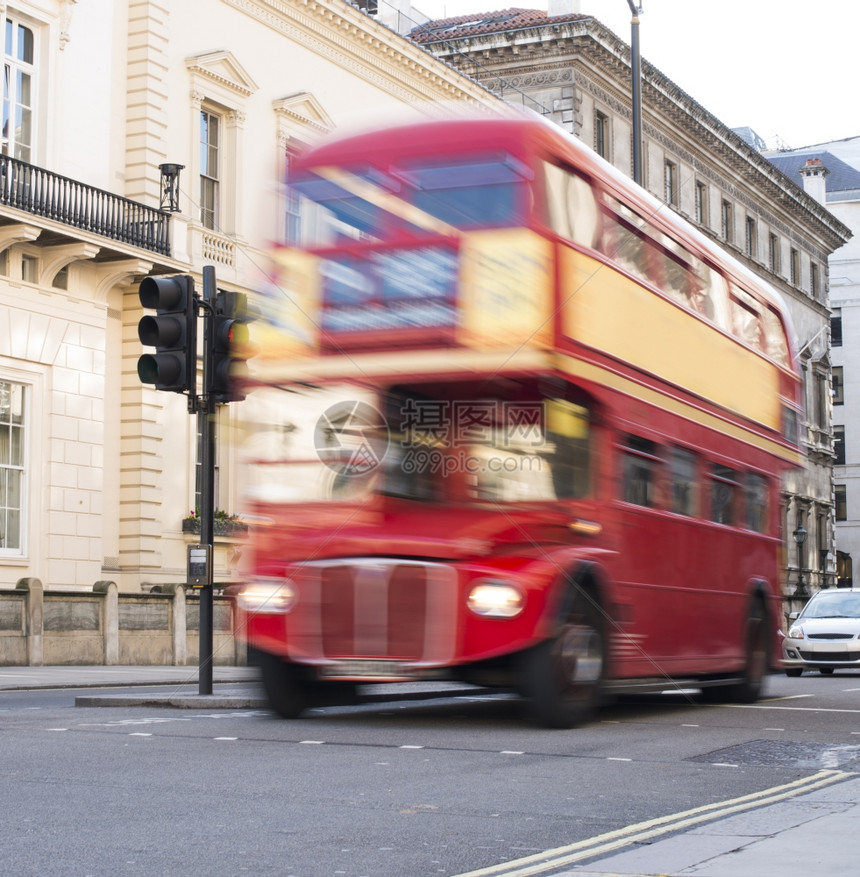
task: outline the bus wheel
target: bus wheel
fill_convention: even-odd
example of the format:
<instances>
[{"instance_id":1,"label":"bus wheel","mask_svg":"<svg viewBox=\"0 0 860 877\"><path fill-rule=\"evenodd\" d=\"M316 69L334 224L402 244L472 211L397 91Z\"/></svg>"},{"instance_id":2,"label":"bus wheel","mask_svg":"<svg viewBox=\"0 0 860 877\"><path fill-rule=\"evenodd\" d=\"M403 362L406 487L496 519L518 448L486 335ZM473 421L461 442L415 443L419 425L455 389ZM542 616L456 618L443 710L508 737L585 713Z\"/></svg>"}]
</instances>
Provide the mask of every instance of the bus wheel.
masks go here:
<instances>
[{"instance_id":1,"label":"bus wheel","mask_svg":"<svg viewBox=\"0 0 860 877\"><path fill-rule=\"evenodd\" d=\"M751 608L746 624L745 663L741 681L731 684L703 688L703 699L708 702L725 702L752 703L759 699L770 666L770 628L765 607L760 599L756 599Z\"/></svg>"},{"instance_id":2,"label":"bus wheel","mask_svg":"<svg viewBox=\"0 0 860 877\"><path fill-rule=\"evenodd\" d=\"M261 669L262 681L265 694L273 711L283 718L290 719L298 718L308 706L307 690L296 680L294 670L290 665L279 657L271 654L260 653L259 665Z\"/></svg>"},{"instance_id":3,"label":"bus wheel","mask_svg":"<svg viewBox=\"0 0 860 877\"><path fill-rule=\"evenodd\" d=\"M605 644L600 611L591 595L579 590L555 637L540 644L527 654L525 669L525 688L533 718L543 726L553 728L571 728L590 718L600 703L602 684L605 672Z\"/></svg>"}]
</instances>

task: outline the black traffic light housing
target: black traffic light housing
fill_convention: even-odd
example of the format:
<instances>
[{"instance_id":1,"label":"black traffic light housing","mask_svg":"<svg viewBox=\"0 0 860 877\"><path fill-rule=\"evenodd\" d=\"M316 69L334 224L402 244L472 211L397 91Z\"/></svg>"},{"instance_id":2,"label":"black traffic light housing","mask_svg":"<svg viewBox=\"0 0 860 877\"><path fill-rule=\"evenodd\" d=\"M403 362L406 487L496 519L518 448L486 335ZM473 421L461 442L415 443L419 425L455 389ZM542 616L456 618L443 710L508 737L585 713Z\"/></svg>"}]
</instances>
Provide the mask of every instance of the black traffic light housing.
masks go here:
<instances>
[{"instance_id":1,"label":"black traffic light housing","mask_svg":"<svg viewBox=\"0 0 860 877\"><path fill-rule=\"evenodd\" d=\"M246 397L241 386L241 378L247 373L246 362L250 352L248 323L253 319L248 309L247 295L218 289L215 299L213 328L210 334L211 353L207 392L217 403L240 401Z\"/></svg>"},{"instance_id":2,"label":"black traffic light housing","mask_svg":"<svg viewBox=\"0 0 860 877\"><path fill-rule=\"evenodd\" d=\"M143 308L156 310L156 316L146 315L139 320L138 335L143 345L157 348L154 353L145 353L138 360L138 376L143 383L155 384L156 389L194 395L196 391L197 349L197 308L193 278L187 274L174 276L146 277L139 286L139 297Z\"/></svg>"}]
</instances>

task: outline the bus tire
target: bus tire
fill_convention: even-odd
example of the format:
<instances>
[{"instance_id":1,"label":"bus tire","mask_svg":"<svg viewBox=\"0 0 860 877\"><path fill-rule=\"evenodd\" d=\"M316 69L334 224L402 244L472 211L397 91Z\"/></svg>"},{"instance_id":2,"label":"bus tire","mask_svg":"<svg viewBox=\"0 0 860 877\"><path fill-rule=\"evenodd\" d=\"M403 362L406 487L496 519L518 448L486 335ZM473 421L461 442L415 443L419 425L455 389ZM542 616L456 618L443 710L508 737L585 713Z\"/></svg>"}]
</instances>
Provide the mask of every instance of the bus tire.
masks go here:
<instances>
[{"instance_id":1,"label":"bus tire","mask_svg":"<svg viewBox=\"0 0 860 877\"><path fill-rule=\"evenodd\" d=\"M741 681L730 684L703 688L703 699L708 702L721 702L752 703L759 699L770 667L771 655L770 643L771 639L770 623L765 605L761 598L757 597L752 602L746 624L745 635L745 662Z\"/></svg>"},{"instance_id":2,"label":"bus tire","mask_svg":"<svg viewBox=\"0 0 860 877\"><path fill-rule=\"evenodd\" d=\"M260 652L259 664L261 671L263 688L271 709L282 718L293 719L300 717L309 705L306 688L296 680L294 668L278 656Z\"/></svg>"},{"instance_id":3,"label":"bus tire","mask_svg":"<svg viewBox=\"0 0 860 877\"><path fill-rule=\"evenodd\" d=\"M525 691L532 717L541 726L559 729L571 728L589 719L600 705L606 669L606 644L604 635L602 614L593 593L584 590L575 584L572 598L554 636L527 652L524 670Z\"/></svg>"}]
</instances>

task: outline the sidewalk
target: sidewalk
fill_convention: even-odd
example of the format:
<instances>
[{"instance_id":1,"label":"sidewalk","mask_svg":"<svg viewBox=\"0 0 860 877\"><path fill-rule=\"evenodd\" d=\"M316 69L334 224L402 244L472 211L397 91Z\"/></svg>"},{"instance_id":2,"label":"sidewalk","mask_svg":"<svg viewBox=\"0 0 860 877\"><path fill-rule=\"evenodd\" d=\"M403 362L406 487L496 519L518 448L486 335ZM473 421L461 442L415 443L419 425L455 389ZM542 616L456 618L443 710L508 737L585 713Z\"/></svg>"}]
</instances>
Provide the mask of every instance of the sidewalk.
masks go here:
<instances>
[{"instance_id":1,"label":"sidewalk","mask_svg":"<svg viewBox=\"0 0 860 877\"><path fill-rule=\"evenodd\" d=\"M832 785L734 816L728 816L644 846L638 846L607 856L580 869L552 872L558 877L697 877L785 877L789 874L802 874L817 877L854 873L860 851L860 778L855 775ZM512 870L506 873L513 877L519 872Z\"/></svg>"},{"instance_id":2,"label":"sidewalk","mask_svg":"<svg viewBox=\"0 0 860 877\"><path fill-rule=\"evenodd\" d=\"M265 709L268 705L257 683L259 676L257 668L214 666L212 676L212 695L199 695L199 669L195 666L92 666L0 667L0 690L30 690L35 689L135 687L160 686L161 690L156 694L137 695L102 693L75 697L75 705L81 707L104 706L165 706L179 708Z\"/></svg>"}]
</instances>

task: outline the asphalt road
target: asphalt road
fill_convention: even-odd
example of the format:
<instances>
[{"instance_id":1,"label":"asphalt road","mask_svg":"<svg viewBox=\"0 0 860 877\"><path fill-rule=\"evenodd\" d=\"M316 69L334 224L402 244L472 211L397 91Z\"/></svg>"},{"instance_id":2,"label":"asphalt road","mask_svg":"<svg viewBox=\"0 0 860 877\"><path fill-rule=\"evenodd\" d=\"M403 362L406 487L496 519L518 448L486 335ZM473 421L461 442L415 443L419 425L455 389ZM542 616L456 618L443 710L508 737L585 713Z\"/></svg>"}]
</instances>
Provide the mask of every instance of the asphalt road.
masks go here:
<instances>
[{"instance_id":1,"label":"asphalt road","mask_svg":"<svg viewBox=\"0 0 860 877\"><path fill-rule=\"evenodd\" d=\"M319 710L298 721L281 721L264 709L204 710L143 707L75 708L76 690L0 692L0 812L4 813L0 849L5 873L12 875L278 875L282 877L417 877L464 874L708 804L717 804L814 775L824 769L854 772L860 763L860 675L772 677L765 700L750 706L711 706L692 696L637 699L604 710L594 723L572 731L550 731L527 725L515 698L485 695L388 702Z\"/></svg>"}]
</instances>

